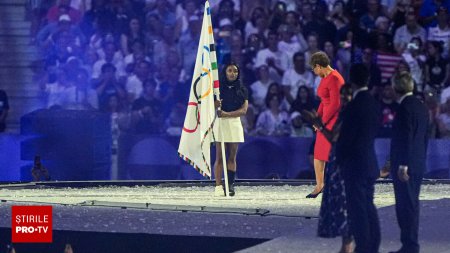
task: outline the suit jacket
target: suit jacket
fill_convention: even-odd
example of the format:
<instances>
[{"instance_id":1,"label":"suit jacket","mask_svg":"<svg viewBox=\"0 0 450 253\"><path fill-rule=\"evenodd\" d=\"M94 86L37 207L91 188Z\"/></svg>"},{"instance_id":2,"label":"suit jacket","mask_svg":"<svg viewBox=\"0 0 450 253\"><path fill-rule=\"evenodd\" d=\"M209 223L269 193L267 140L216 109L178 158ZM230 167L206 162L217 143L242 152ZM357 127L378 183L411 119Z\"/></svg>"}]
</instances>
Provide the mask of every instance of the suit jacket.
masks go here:
<instances>
[{"instance_id":1,"label":"suit jacket","mask_svg":"<svg viewBox=\"0 0 450 253\"><path fill-rule=\"evenodd\" d=\"M427 109L423 103L420 100L413 96L407 96L401 103L397 111L393 124L391 147L391 153L390 158L393 171L397 171L399 165L404 165L408 166L408 173L419 175L423 175L426 168L426 158L428 139L427 134L429 118Z\"/></svg>"},{"instance_id":2,"label":"suit jacket","mask_svg":"<svg viewBox=\"0 0 450 253\"><path fill-rule=\"evenodd\" d=\"M346 107L342 114L342 124L339 137L336 144L336 163L340 166L344 178L378 178L379 172L374 147L374 140L377 134L380 124L380 114L379 105L373 96L367 91L361 91L356 96Z\"/></svg>"}]
</instances>

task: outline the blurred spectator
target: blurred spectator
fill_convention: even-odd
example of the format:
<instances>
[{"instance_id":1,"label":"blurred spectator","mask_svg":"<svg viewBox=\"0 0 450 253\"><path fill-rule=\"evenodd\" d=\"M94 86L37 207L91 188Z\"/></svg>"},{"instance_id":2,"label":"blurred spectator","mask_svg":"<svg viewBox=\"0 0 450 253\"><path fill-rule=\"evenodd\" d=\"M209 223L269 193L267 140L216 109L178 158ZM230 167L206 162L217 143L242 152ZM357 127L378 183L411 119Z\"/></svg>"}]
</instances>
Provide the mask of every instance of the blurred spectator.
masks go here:
<instances>
[{"instance_id":1,"label":"blurred spectator","mask_svg":"<svg viewBox=\"0 0 450 253\"><path fill-rule=\"evenodd\" d=\"M286 5L283 1L277 1L270 12L271 12L271 15L269 19L269 29L273 31L277 31L279 26L283 23L287 12Z\"/></svg>"},{"instance_id":2,"label":"blurred spectator","mask_svg":"<svg viewBox=\"0 0 450 253\"><path fill-rule=\"evenodd\" d=\"M163 121L161 113L161 104L156 98L155 90L156 88L156 83L153 79L149 78L143 82L144 89L143 90L142 96L135 100L132 105L132 111L139 113L135 120L134 126L134 132L138 134L156 134L161 133L163 125Z\"/></svg>"},{"instance_id":3,"label":"blurred spectator","mask_svg":"<svg viewBox=\"0 0 450 253\"><path fill-rule=\"evenodd\" d=\"M82 33L78 26L73 25L71 18L66 14L60 16L57 23L49 23L38 32L36 39L39 47L45 52L52 49L52 47L58 47L58 44L66 44L64 50L68 51L71 54L75 53L76 49L75 47L81 47L81 45L85 45L86 41L85 37Z\"/></svg>"},{"instance_id":4,"label":"blurred spectator","mask_svg":"<svg viewBox=\"0 0 450 253\"><path fill-rule=\"evenodd\" d=\"M220 22L222 20L226 19L230 20L232 26L239 30L243 30L245 26L245 21L243 21L241 17L239 12L236 12L236 10L240 9L240 1L238 0L234 0L238 3L236 4L234 1L230 0L221 0L220 2L218 1L212 1L211 3L219 2L219 6L217 11L212 13L216 13L218 14L212 16L212 21L213 25L217 26ZM210 8L215 9L214 5Z\"/></svg>"},{"instance_id":5,"label":"blurred spectator","mask_svg":"<svg viewBox=\"0 0 450 253\"><path fill-rule=\"evenodd\" d=\"M160 40L162 39L162 30L160 29L163 25L162 22L156 14L151 14L153 15L147 15L146 20L145 35L146 40L145 42L146 46L145 50L146 48L145 54L149 57L153 58L154 49L154 45ZM187 31L183 32L186 33Z\"/></svg>"},{"instance_id":6,"label":"blurred spectator","mask_svg":"<svg viewBox=\"0 0 450 253\"><path fill-rule=\"evenodd\" d=\"M230 19L222 19L219 23L219 30L217 30L217 56L217 61L219 65L226 65L230 59L229 55L230 56L232 48L232 40L234 33L238 30L235 30L233 25Z\"/></svg>"},{"instance_id":7,"label":"blurred spectator","mask_svg":"<svg viewBox=\"0 0 450 253\"><path fill-rule=\"evenodd\" d=\"M439 105L439 101L437 96L435 92L427 91L421 94L419 93L422 97L422 100L426 106L428 110L429 114L429 121L428 132L429 138L440 138L440 136L438 118L440 114L441 106Z\"/></svg>"},{"instance_id":8,"label":"blurred spectator","mask_svg":"<svg viewBox=\"0 0 450 253\"><path fill-rule=\"evenodd\" d=\"M333 23L326 19L327 15L327 6L322 2L318 2L315 9L314 14L314 18L312 22L307 23L304 27L304 35L308 36L313 33L317 34L318 44L320 48L326 41L336 41L336 28Z\"/></svg>"},{"instance_id":9,"label":"blurred spectator","mask_svg":"<svg viewBox=\"0 0 450 253\"><path fill-rule=\"evenodd\" d=\"M73 24L77 24L81 21L82 15L80 11L76 9L71 6L71 0L58 0L59 3L51 7L48 11L46 17L48 23L51 23L56 22L59 20L60 16L65 14L69 16Z\"/></svg>"},{"instance_id":10,"label":"blurred spectator","mask_svg":"<svg viewBox=\"0 0 450 253\"><path fill-rule=\"evenodd\" d=\"M115 72L117 80L122 81L126 78L126 75L124 63L123 59L120 53L121 52L117 50L116 45L112 42L108 42L103 45L103 48L104 58L101 58L96 61L93 66L92 74L91 78L95 80L99 79L102 73L102 67L107 63L113 64L115 68Z\"/></svg>"},{"instance_id":11,"label":"blurred spectator","mask_svg":"<svg viewBox=\"0 0 450 253\"><path fill-rule=\"evenodd\" d=\"M156 8L153 10L147 13L147 15L151 15L154 14L158 16L160 21L162 21L164 26L170 26L174 27L176 24L176 18L173 6L167 1L169 0L156 0Z\"/></svg>"},{"instance_id":12,"label":"blurred spectator","mask_svg":"<svg viewBox=\"0 0 450 253\"><path fill-rule=\"evenodd\" d=\"M427 27L431 26L435 26L437 23L436 17L437 19L436 12L437 14L439 8L442 7L446 8L448 10L450 7L450 1L444 0L424 0L420 6L420 17L423 24Z\"/></svg>"},{"instance_id":13,"label":"blurred spectator","mask_svg":"<svg viewBox=\"0 0 450 253\"><path fill-rule=\"evenodd\" d=\"M131 46L131 53L124 58L123 61L123 65L125 66L125 70L126 74L132 73L134 67L137 62L145 60L145 61L152 62L152 61L145 53L144 45L141 41L137 40L133 41L133 42Z\"/></svg>"},{"instance_id":14,"label":"blurred spectator","mask_svg":"<svg viewBox=\"0 0 450 253\"><path fill-rule=\"evenodd\" d=\"M291 137L307 137L309 138L314 136L314 132L313 131L308 125L303 122L301 114L296 111L291 114L290 118L292 127L291 132Z\"/></svg>"},{"instance_id":15,"label":"blurred spectator","mask_svg":"<svg viewBox=\"0 0 450 253\"><path fill-rule=\"evenodd\" d=\"M439 96L441 92L446 86L449 78L450 69L449 61L442 57L443 48L441 43L436 41L429 41L427 47L427 55L428 55L426 63L425 72L426 87L425 90L430 90L435 91Z\"/></svg>"},{"instance_id":16,"label":"blurred spectator","mask_svg":"<svg viewBox=\"0 0 450 253\"><path fill-rule=\"evenodd\" d=\"M0 132L4 132L6 128L6 121L10 107L9 106L8 97L5 91L0 89Z\"/></svg>"},{"instance_id":17,"label":"blurred spectator","mask_svg":"<svg viewBox=\"0 0 450 253\"><path fill-rule=\"evenodd\" d=\"M437 17L436 16L437 21L437 25L435 26L429 27L428 32L428 40L431 41L439 41L443 43L443 54L444 58L449 56L449 51L450 31L450 27L448 23L449 22L448 11L445 7L442 6L438 8Z\"/></svg>"},{"instance_id":18,"label":"blurred spectator","mask_svg":"<svg viewBox=\"0 0 450 253\"><path fill-rule=\"evenodd\" d=\"M53 0L29 0L27 4L27 8L29 9L31 18L30 35L31 39L30 43L33 44L36 40L36 36L40 28L44 22L44 18L46 15L49 9L53 3Z\"/></svg>"},{"instance_id":19,"label":"blurred spectator","mask_svg":"<svg viewBox=\"0 0 450 253\"><path fill-rule=\"evenodd\" d=\"M376 66L375 61L373 55L374 54L372 49L370 48L364 48L363 51L362 59L362 63L366 66L369 71L370 75L368 85L368 89L373 92L373 89L378 86L382 86L381 77L381 72L377 65Z\"/></svg>"},{"instance_id":20,"label":"blurred spectator","mask_svg":"<svg viewBox=\"0 0 450 253\"><path fill-rule=\"evenodd\" d=\"M333 2L332 8L329 14L330 20L333 21L336 19L340 19L343 23L348 24L349 22L349 20L346 13L345 6L345 2L341 0L337 0Z\"/></svg>"},{"instance_id":21,"label":"blurred spectator","mask_svg":"<svg viewBox=\"0 0 450 253\"><path fill-rule=\"evenodd\" d=\"M292 68L288 69L283 75L282 84L288 92L286 92L286 98L290 104L292 104L297 95L299 87L304 86L311 88L312 91L314 82L314 77L310 71L307 71L305 63L305 58L304 53L298 52L294 54L293 59L294 64Z\"/></svg>"},{"instance_id":22,"label":"blurred spectator","mask_svg":"<svg viewBox=\"0 0 450 253\"><path fill-rule=\"evenodd\" d=\"M280 108L285 111L289 111L288 110L290 106L285 96L285 93L282 87L279 83L275 82L274 82L270 84L265 98L264 99L264 106L267 106L267 102L266 100L267 96L272 96L276 95L279 99L280 103Z\"/></svg>"},{"instance_id":23,"label":"blurred spectator","mask_svg":"<svg viewBox=\"0 0 450 253\"><path fill-rule=\"evenodd\" d=\"M71 70L76 73L76 77L73 81L74 85L69 87L65 92L67 97L66 101L68 102L63 107L64 109L87 110L97 110L99 107L98 102L98 98L96 90L92 89L89 80L88 72L83 69Z\"/></svg>"},{"instance_id":24,"label":"blurred spectator","mask_svg":"<svg viewBox=\"0 0 450 253\"><path fill-rule=\"evenodd\" d=\"M83 18L81 22L80 27L85 35L85 36L90 37L97 31L104 33L113 32L114 29L115 17L114 13L111 8L109 8L107 0L93 0L91 4L91 8L84 13Z\"/></svg>"},{"instance_id":25,"label":"blurred spectator","mask_svg":"<svg viewBox=\"0 0 450 253\"><path fill-rule=\"evenodd\" d=\"M268 67L267 65L261 65L257 70L258 76L257 74L258 80L251 84L250 89L251 87L253 103L257 112L261 112L265 107L265 99L270 85L273 81L270 77Z\"/></svg>"},{"instance_id":26,"label":"blurred spectator","mask_svg":"<svg viewBox=\"0 0 450 253\"><path fill-rule=\"evenodd\" d=\"M314 18L313 14L313 10L312 6L310 2L306 1L301 6L301 13L300 22L302 26L303 27L307 25L308 23L312 22Z\"/></svg>"},{"instance_id":27,"label":"blurred spectator","mask_svg":"<svg viewBox=\"0 0 450 253\"><path fill-rule=\"evenodd\" d=\"M180 136L182 131L183 126L186 113L186 105L183 103L176 103L172 108L172 109L164 124L165 125L164 129L166 129L166 134L170 136Z\"/></svg>"},{"instance_id":28,"label":"blurred spectator","mask_svg":"<svg viewBox=\"0 0 450 253\"><path fill-rule=\"evenodd\" d=\"M394 40L394 45L395 49L398 54L402 54L413 37L419 37L422 41L426 41L426 31L423 27L418 24L417 18L414 13L407 13L406 17L406 24L400 27L395 31Z\"/></svg>"},{"instance_id":29,"label":"blurred spectator","mask_svg":"<svg viewBox=\"0 0 450 253\"><path fill-rule=\"evenodd\" d=\"M409 66L412 77L416 83L415 88L418 90L416 91L423 92L424 74L425 69L424 69L426 58L424 54L422 54L422 40L418 37L413 37L408 44L406 49L402 55L403 59Z\"/></svg>"},{"instance_id":30,"label":"blurred spectator","mask_svg":"<svg viewBox=\"0 0 450 253\"><path fill-rule=\"evenodd\" d=\"M173 26L165 25L162 29L162 39L157 42L154 44L153 53L153 63L159 63L165 60L171 48L175 48L177 46L175 43L174 27Z\"/></svg>"},{"instance_id":31,"label":"blurred spectator","mask_svg":"<svg viewBox=\"0 0 450 253\"><path fill-rule=\"evenodd\" d=\"M384 33L382 34L378 34L377 40L376 63L380 70L381 71L382 83L387 82L392 76L395 71L396 67L402 58L402 57L395 53L394 53L391 41L388 35Z\"/></svg>"},{"instance_id":32,"label":"blurred spectator","mask_svg":"<svg viewBox=\"0 0 450 253\"><path fill-rule=\"evenodd\" d=\"M249 36L253 34L258 34L259 32L257 23L260 18L265 19L267 19L267 15L264 8L260 7L258 7L254 9L253 8L250 19L246 22L245 29L244 28L245 39L248 40Z\"/></svg>"},{"instance_id":33,"label":"blurred spectator","mask_svg":"<svg viewBox=\"0 0 450 253\"><path fill-rule=\"evenodd\" d=\"M151 65L150 63L145 61L140 61L142 62L137 62L135 66L133 75L129 76L126 83L126 89L128 96L128 101L131 103L137 98L141 96L143 89L143 82L152 76L151 73Z\"/></svg>"},{"instance_id":34,"label":"blurred spectator","mask_svg":"<svg viewBox=\"0 0 450 253\"><path fill-rule=\"evenodd\" d=\"M297 40L294 40L294 34L292 28L285 24L283 24L279 26L278 31L279 34L281 39L278 43L278 49L281 51L286 53L289 59L289 66L293 66L293 62L292 60L295 53L300 51L302 52L306 50L306 44L304 48L303 48Z\"/></svg>"},{"instance_id":35,"label":"blurred spectator","mask_svg":"<svg viewBox=\"0 0 450 253\"><path fill-rule=\"evenodd\" d=\"M114 65L110 63L107 63L102 66L101 70L101 74L95 86L97 92L99 103L99 107L101 111L106 111L108 107L108 100L110 96L115 95L120 99L119 104L126 100L126 92L117 80L115 76L116 69Z\"/></svg>"},{"instance_id":36,"label":"blurred spectator","mask_svg":"<svg viewBox=\"0 0 450 253\"><path fill-rule=\"evenodd\" d=\"M281 78L286 70L289 68L289 63L290 61L286 53L278 49L278 45L279 39L277 32L269 32L268 37L268 44L267 48L260 50L257 54L255 65L256 68L262 65L267 64L269 67L269 72L272 79L278 82L281 81Z\"/></svg>"},{"instance_id":37,"label":"blurred spectator","mask_svg":"<svg viewBox=\"0 0 450 253\"><path fill-rule=\"evenodd\" d=\"M392 138L392 124L396 114L397 109L399 105L395 100L395 93L390 83L385 83L383 90L381 94L380 104L381 116L382 114L380 129L378 133L377 137L382 138Z\"/></svg>"},{"instance_id":38,"label":"blurred spectator","mask_svg":"<svg viewBox=\"0 0 450 253\"><path fill-rule=\"evenodd\" d=\"M161 62L155 75L155 80L157 84L155 88L155 95L156 99L160 102L162 107L160 112L164 118L168 116L171 110L173 105L175 104L175 100L174 95L175 91L179 85L178 78L180 70L172 70L168 63L165 61Z\"/></svg>"},{"instance_id":39,"label":"blurred spectator","mask_svg":"<svg viewBox=\"0 0 450 253\"><path fill-rule=\"evenodd\" d=\"M359 23L361 29L366 32L369 33L374 29L375 29L375 22L378 17L382 14L382 12L379 0L367 0L367 13L366 13L360 18Z\"/></svg>"},{"instance_id":40,"label":"blurred spectator","mask_svg":"<svg viewBox=\"0 0 450 253\"><path fill-rule=\"evenodd\" d=\"M198 1L194 0L186 0L181 2L179 5L182 6L182 9L179 16L177 14L177 18L175 31L176 39L178 39L181 34L185 33L188 29L189 23L189 19L191 16L198 15Z\"/></svg>"},{"instance_id":41,"label":"blurred spectator","mask_svg":"<svg viewBox=\"0 0 450 253\"><path fill-rule=\"evenodd\" d=\"M367 40L365 43L366 47L376 48L376 44L378 35L381 34L387 34L389 35L389 39L391 39L392 31L391 33L390 21L387 17L383 16L379 16L376 20L375 25L375 29L374 29L368 33Z\"/></svg>"},{"instance_id":42,"label":"blurred spectator","mask_svg":"<svg viewBox=\"0 0 450 253\"><path fill-rule=\"evenodd\" d=\"M144 33L140 23L140 19L135 17L130 19L128 24L129 24L128 28L125 32L121 34L120 42L122 54L126 56L127 55L131 53L131 46L133 42L133 41L138 40L142 42L143 44L146 41Z\"/></svg>"},{"instance_id":43,"label":"blurred spectator","mask_svg":"<svg viewBox=\"0 0 450 253\"><path fill-rule=\"evenodd\" d=\"M291 104L291 108L290 112L293 113L293 112L297 112L301 113L303 110L312 111L312 110L317 108L317 104L313 95L312 94L312 90L306 86L305 87L304 85L299 87L297 94L294 101Z\"/></svg>"},{"instance_id":44,"label":"blurred spectator","mask_svg":"<svg viewBox=\"0 0 450 253\"><path fill-rule=\"evenodd\" d=\"M309 69L309 63L311 55L319 51L318 37L315 33L311 33L311 34L307 36L307 39L308 49L305 53L305 61Z\"/></svg>"},{"instance_id":45,"label":"blurred spectator","mask_svg":"<svg viewBox=\"0 0 450 253\"><path fill-rule=\"evenodd\" d=\"M344 73L345 72L343 63L341 61L338 56L336 52L336 50L332 42L330 41L325 41L323 49L325 53L326 53L330 60L330 66L334 69L338 70L340 73Z\"/></svg>"},{"instance_id":46,"label":"blurred spectator","mask_svg":"<svg viewBox=\"0 0 450 253\"><path fill-rule=\"evenodd\" d=\"M292 40L293 41L298 42L300 46L300 51L304 52L307 48L307 45L306 40L302 32L302 27L300 23L300 18L298 13L294 11L288 11L286 14L284 22L288 27L288 30L292 32L293 33Z\"/></svg>"},{"instance_id":47,"label":"blurred spectator","mask_svg":"<svg viewBox=\"0 0 450 253\"><path fill-rule=\"evenodd\" d=\"M289 114L285 111L280 109L280 103L281 99L276 95L267 94L265 101L267 109L262 112L258 117L256 125L256 132L258 135L269 136L289 136L291 132L290 125L290 121Z\"/></svg>"},{"instance_id":48,"label":"blurred spectator","mask_svg":"<svg viewBox=\"0 0 450 253\"><path fill-rule=\"evenodd\" d=\"M262 42L260 38L257 34L251 34L248 38L245 48L242 49L243 65L242 69L243 75L243 82L249 84L250 84L256 81L257 77L256 74L258 73L255 70L254 66L256 59L257 52L261 49L262 45Z\"/></svg>"},{"instance_id":49,"label":"blurred spectator","mask_svg":"<svg viewBox=\"0 0 450 253\"><path fill-rule=\"evenodd\" d=\"M178 50L181 57L182 65L183 70L188 74L186 75L192 75L193 69L193 63L196 58L198 45L198 41L200 36L202 22L198 16L190 16L189 19L189 25L187 31L181 35L178 45ZM192 65L192 71L190 70Z\"/></svg>"},{"instance_id":50,"label":"blurred spectator","mask_svg":"<svg viewBox=\"0 0 450 253\"><path fill-rule=\"evenodd\" d=\"M68 78L68 71L63 68L58 68L56 71L56 82L46 84L44 88L48 96L47 103L47 108L63 108L69 103L67 94L67 90L73 86L73 84Z\"/></svg>"},{"instance_id":51,"label":"blurred spectator","mask_svg":"<svg viewBox=\"0 0 450 253\"><path fill-rule=\"evenodd\" d=\"M414 12L414 9L411 3L412 0L396 0L395 3L389 6L390 8L387 13L388 17L392 20L392 29L393 31L397 30L400 26L402 26L406 23L405 19L408 12Z\"/></svg>"},{"instance_id":52,"label":"blurred spectator","mask_svg":"<svg viewBox=\"0 0 450 253\"><path fill-rule=\"evenodd\" d=\"M441 112L438 117L437 119L437 123L440 135L440 138L450 138L450 99L446 99L448 100L440 107L442 107Z\"/></svg>"}]
</instances>

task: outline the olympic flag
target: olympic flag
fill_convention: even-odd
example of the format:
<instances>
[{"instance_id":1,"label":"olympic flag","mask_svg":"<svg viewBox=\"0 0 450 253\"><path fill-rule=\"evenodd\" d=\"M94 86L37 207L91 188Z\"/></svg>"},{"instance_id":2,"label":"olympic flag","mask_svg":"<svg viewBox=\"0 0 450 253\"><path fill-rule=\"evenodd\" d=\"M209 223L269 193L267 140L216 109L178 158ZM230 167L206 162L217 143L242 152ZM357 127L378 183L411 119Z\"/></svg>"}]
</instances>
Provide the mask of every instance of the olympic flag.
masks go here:
<instances>
[{"instance_id":1,"label":"olympic flag","mask_svg":"<svg viewBox=\"0 0 450 253\"><path fill-rule=\"evenodd\" d=\"M201 33L191 87L187 111L181 136L178 152L181 158L190 164L205 177L211 178L210 147L210 143L214 141L213 131L212 129L215 122L216 116L214 105L214 94L219 95L219 85L216 53L213 35L213 30L211 20L211 14L208 0L206 0Z\"/></svg>"}]
</instances>

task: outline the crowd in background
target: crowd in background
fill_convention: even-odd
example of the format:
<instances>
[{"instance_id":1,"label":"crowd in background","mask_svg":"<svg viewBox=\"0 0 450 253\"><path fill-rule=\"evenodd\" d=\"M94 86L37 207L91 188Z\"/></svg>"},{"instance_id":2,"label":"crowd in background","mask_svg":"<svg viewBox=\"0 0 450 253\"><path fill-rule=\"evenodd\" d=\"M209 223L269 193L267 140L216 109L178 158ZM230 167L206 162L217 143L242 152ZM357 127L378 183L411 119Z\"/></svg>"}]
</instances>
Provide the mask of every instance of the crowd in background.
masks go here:
<instances>
[{"instance_id":1,"label":"crowd in background","mask_svg":"<svg viewBox=\"0 0 450 253\"><path fill-rule=\"evenodd\" d=\"M242 72L240 77L249 90L249 110L243 120L245 132L249 135L312 137L315 131L301 119L301 111L317 108L316 91L321 79L314 76L308 63L311 55L321 49L329 56L333 68L338 70L346 80L351 63L363 63L371 70L369 89L380 102L383 116L379 137L390 137L392 124L397 106L391 84L393 73L408 70L415 80L415 93L429 108L431 138L450 138L450 85L449 44L450 36L449 15L450 1L426 0L284 0L280 1L266 0L210 0L219 67L231 62L238 63ZM48 108L99 110L110 114L117 128L131 133L180 135L185 115L202 23L204 0L29 0L32 42L38 49L42 59L33 63L34 82L41 87Z\"/></svg>"}]
</instances>

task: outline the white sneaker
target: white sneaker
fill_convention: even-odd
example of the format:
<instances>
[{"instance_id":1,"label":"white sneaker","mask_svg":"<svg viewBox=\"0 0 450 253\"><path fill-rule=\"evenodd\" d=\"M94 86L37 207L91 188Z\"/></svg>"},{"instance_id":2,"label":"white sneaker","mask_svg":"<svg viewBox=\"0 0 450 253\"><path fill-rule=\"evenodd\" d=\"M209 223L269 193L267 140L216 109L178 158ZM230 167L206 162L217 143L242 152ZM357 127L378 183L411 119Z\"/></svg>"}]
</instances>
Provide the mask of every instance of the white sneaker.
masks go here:
<instances>
[{"instance_id":1,"label":"white sneaker","mask_svg":"<svg viewBox=\"0 0 450 253\"><path fill-rule=\"evenodd\" d=\"M221 197L221 196L225 196L225 193L222 185L217 185L219 186L215 186L215 189L214 196Z\"/></svg>"}]
</instances>

